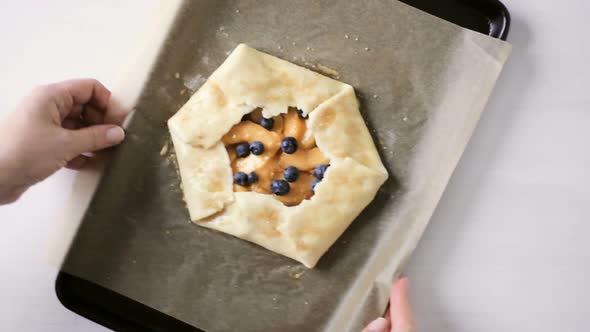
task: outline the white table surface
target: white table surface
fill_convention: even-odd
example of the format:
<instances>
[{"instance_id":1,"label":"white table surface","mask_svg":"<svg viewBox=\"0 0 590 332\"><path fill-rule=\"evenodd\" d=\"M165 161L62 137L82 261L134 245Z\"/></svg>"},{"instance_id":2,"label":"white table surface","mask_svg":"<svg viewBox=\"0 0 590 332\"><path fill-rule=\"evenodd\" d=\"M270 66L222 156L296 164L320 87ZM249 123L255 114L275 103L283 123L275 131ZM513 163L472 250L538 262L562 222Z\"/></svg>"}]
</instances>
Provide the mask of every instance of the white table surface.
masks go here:
<instances>
[{"instance_id":1,"label":"white table surface","mask_svg":"<svg viewBox=\"0 0 590 332\"><path fill-rule=\"evenodd\" d=\"M590 24L586 16L590 9L590 3L584 0L557 1L541 0L504 0L513 15L509 40L515 48L483 117L406 272L411 280L411 297L421 331L585 331L590 325L590 240L590 129ZM143 41L135 37L147 29L160 4L154 0L83 2L62 0L49 2L0 0L0 39L3 45L0 55L0 117L7 113L34 84L72 77L93 76L109 84L126 70L126 64L138 54ZM49 179L31 189L16 204L0 207L0 263L4 266L0 275L0 331L101 331L105 329L65 309L56 299L53 286L57 270L44 262L43 255L48 233L56 227L56 218L71 190L75 172L61 171Z\"/></svg>"}]
</instances>

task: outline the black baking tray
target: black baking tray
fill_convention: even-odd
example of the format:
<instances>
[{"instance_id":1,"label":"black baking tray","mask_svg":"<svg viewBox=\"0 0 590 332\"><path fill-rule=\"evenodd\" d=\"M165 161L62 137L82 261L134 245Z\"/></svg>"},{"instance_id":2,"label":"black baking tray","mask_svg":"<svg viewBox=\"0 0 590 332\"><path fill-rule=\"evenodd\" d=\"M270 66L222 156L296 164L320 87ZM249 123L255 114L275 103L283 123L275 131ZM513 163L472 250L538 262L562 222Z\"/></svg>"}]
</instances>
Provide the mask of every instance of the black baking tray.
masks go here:
<instances>
[{"instance_id":1,"label":"black baking tray","mask_svg":"<svg viewBox=\"0 0 590 332\"><path fill-rule=\"evenodd\" d=\"M118 331L202 331L174 318L110 290L62 271L58 274L55 285L57 297L64 306L74 312L108 328ZM495 38L506 40L509 31L510 17L508 10L500 1L494 0L401 0L405 3L466 28L483 33Z\"/></svg>"}]
</instances>

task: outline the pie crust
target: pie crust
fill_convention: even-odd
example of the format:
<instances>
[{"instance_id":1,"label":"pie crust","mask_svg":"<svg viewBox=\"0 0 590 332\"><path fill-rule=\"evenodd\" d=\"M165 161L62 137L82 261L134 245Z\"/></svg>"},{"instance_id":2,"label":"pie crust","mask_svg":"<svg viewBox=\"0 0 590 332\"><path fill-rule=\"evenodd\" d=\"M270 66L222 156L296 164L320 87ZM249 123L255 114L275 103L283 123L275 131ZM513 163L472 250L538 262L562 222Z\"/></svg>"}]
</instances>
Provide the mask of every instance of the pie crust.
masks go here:
<instances>
[{"instance_id":1,"label":"pie crust","mask_svg":"<svg viewBox=\"0 0 590 332\"><path fill-rule=\"evenodd\" d=\"M220 231L254 243L298 261L311 268L371 201L388 176L360 112L354 90L351 86L240 44L206 82L168 122L177 158L184 194L191 220L198 225ZM309 117L308 123L314 135L317 146L329 160L330 165L322 181L316 186L314 195L295 206L286 206L269 194L253 192L234 192L230 159L222 141L223 136L248 113L257 108L262 108L262 115L267 118L286 113L289 107L296 107Z\"/></svg>"}]
</instances>

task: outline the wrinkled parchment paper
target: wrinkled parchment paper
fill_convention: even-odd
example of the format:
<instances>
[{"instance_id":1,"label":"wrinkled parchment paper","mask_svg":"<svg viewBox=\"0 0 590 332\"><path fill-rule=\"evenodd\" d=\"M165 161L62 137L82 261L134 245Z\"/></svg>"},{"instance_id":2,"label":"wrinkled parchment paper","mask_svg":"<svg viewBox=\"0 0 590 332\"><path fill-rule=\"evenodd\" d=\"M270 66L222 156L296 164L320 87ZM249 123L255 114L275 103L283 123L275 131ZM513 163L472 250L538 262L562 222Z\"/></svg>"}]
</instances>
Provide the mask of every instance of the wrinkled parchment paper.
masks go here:
<instances>
[{"instance_id":1,"label":"wrinkled parchment paper","mask_svg":"<svg viewBox=\"0 0 590 332\"><path fill-rule=\"evenodd\" d=\"M209 1L188 1L181 7L136 107L136 112L129 126L126 142L114 152L62 266L64 271L94 282L207 331L357 331L385 310L390 283L417 244L472 133L510 50L509 44L458 27L395 1L300 1L213 0ZM296 262L239 239L191 224L184 204L165 123L220 64L237 44L242 42L273 55L331 75L355 87L363 113L391 177L373 201L320 261L315 269L309 270Z\"/></svg>"}]
</instances>

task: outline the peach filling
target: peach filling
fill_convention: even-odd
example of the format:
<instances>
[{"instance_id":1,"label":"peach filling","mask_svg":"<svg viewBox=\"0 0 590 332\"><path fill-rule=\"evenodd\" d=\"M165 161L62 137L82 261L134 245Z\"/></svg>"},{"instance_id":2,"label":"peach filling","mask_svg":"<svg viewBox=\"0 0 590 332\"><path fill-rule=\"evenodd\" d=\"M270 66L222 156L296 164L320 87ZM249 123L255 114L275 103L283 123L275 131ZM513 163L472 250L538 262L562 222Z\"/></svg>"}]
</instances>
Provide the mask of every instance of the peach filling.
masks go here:
<instances>
[{"instance_id":1,"label":"peach filling","mask_svg":"<svg viewBox=\"0 0 590 332\"><path fill-rule=\"evenodd\" d=\"M296 108L289 106L288 113L273 117L271 121L262 117L262 111L259 107L253 111L231 129L222 139L228 153L234 175L241 172L248 175L254 173L257 177L257 181L234 183L234 192L241 192L252 191L263 194L273 194L273 197L288 206L294 206L309 198L313 195L312 182L316 179L313 173L315 167L321 165L327 165L329 160L316 145L314 136L305 119L299 115ZM271 187L273 180L285 180L284 171L288 166L295 166L299 172L296 180L288 183L288 192L274 195ZM286 153L281 148L281 143L285 137L293 137L298 145L294 153ZM255 141L263 144L263 152L252 147ZM249 151L243 152L244 144L249 144ZM243 153L240 158L236 152Z\"/></svg>"}]
</instances>

